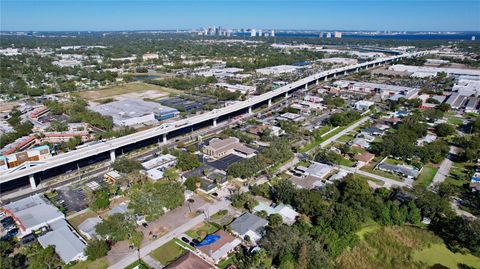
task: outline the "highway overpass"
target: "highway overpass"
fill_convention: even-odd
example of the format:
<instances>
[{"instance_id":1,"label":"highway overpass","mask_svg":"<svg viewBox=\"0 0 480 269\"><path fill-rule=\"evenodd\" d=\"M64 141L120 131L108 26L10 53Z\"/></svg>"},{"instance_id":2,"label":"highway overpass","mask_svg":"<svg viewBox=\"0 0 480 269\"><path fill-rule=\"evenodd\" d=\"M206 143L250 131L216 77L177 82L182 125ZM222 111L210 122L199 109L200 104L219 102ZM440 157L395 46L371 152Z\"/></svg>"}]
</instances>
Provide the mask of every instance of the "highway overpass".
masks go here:
<instances>
[{"instance_id":1,"label":"highway overpass","mask_svg":"<svg viewBox=\"0 0 480 269\"><path fill-rule=\"evenodd\" d=\"M4 184L16 180L29 180L32 188L36 188L36 184L35 175L41 173L75 163L79 163L80 161L100 155L109 154L110 160L114 160L119 149L149 140L154 139L165 142L181 130L192 128L196 125L204 123L209 123L216 127L217 121L235 113L252 113L253 108L265 104L271 105L274 98L283 96L288 97L289 93L301 89L306 89L310 86L329 79L366 69L372 68L382 64L390 63L406 57L421 56L426 54L426 52L416 52L382 58L371 61L325 71L309 76L261 95L255 96L228 106L174 122L170 125L165 124L129 135L117 138L80 149L57 155L36 165L27 165L22 169L15 169L4 171L0 176L0 184Z\"/></svg>"}]
</instances>

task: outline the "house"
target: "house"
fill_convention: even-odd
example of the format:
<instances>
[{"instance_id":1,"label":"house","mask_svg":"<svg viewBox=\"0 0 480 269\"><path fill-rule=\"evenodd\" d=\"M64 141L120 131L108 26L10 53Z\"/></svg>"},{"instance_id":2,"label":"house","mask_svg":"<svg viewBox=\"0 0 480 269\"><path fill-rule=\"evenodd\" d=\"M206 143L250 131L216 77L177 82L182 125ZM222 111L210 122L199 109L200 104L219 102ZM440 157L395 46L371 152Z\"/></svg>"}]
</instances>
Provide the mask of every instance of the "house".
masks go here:
<instances>
[{"instance_id":1,"label":"house","mask_svg":"<svg viewBox=\"0 0 480 269\"><path fill-rule=\"evenodd\" d=\"M273 207L263 202L261 202L252 210L255 212L266 211L268 215L274 214L278 214L282 216L283 220L284 223L290 225L296 222L296 218L299 214L290 206L288 205L280 204L275 207Z\"/></svg>"},{"instance_id":2,"label":"house","mask_svg":"<svg viewBox=\"0 0 480 269\"><path fill-rule=\"evenodd\" d=\"M417 140L417 146L422 146L429 143L434 142L437 138L438 137L434 134L427 134L426 136L421 138Z\"/></svg>"},{"instance_id":3,"label":"house","mask_svg":"<svg viewBox=\"0 0 480 269\"><path fill-rule=\"evenodd\" d=\"M328 183L332 182L333 183L335 181L341 180L347 176L348 174L348 172L342 170L333 175L328 178L328 181L330 181L326 183Z\"/></svg>"},{"instance_id":4,"label":"house","mask_svg":"<svg viewBox=\"0 0 480 269\"><path fill-rule=\"evenodd\" d=\"M278 116L277 119L280 120L288 121L299 122L305 120L305 118L304 117L300 115L295 113L287 112L288 113L284 113Z\"/></svg>"},{"instance_id":5,"label":"house","mask_svg":"<svg viewBox=\"0 0 480 269\"><path fill-rule=\"evenodd\" d=\"M229 253L233 252L236 247L241 244L241 240L233 236L222 230L219 230L213 234L209 235L201 242L197 245L197 249L210 258L216 263L223 259L227 257Z\"/></svg>"},{"instance_id":6,"label":"house","mask_svg":"<svg viewBox=\"0 0 480 269\"><path fill-rule=\"evenodd\" d=\"M49 225L51 230L42 236L38 237L38 241L43 248L46 248L51 245L55 248L55 251L62 260L63 262L67 264L73 261L79 261L86 260L87 257L84 254L84 250L86 247L86 242L81 239L80 238L67 223L63 218L54 222Z\"/></svg>"},{"instance_id":7,"label":"house","mask_svg":"<svg viewBox=\"0 0 480 269\"><path fill-rule=\"evenodd\" d=\"M239 139L235 137L231 137L223 139L215 138L210 140L208 145L204 146L203 151L208 155L212 156L216 158L220 158L230 154L235 154L245 158L249 158L255 156L255 150L246 146L239 142Z\"/></svg>"},{"instance_id":8,"label":"house","mask_svg":"<svg viewBox=\"0 0 480 269\"><path fill-rule=\"evenodd\" d=\"M14 219L20 229L20 237L30 234L35 231L45 227L54 222L65 218L63 213L49 202L41 195L37 194L8 204L3 206L3 210Z\"/></svg>"},{"instance_id":9,"label":"house","mask_svg":"<svg viewBox=\"0 0 480 269\"><path fill-rule=\"evenodd\" d=\"M371 101L362 100L357 102L354 105L357 110L365 111L369 109L369 108L375 104L375 103Z\"/></svg>"},{"instance_id":10,"label":"house","mask_svg":"<svg viewBox=\"0 0 480 269\"><path fill-rule=\"evenodd\" d=\"M268 225L268 221L262 218L261 218L254 214L246 212L242 215L234 220L230 225L233 233L240 237L245 239L247 235L253 243L257 241L263 236L264 231L264 227Z\"/></svg>"},{"instance_id":11,"label":"house","mask_svg":"<svg viewBox=\"0 0 480 269\"><path fill-rule=\"evenodd\" d=\"M334 170L333 166L321 163L316 162L312 162L312 164L305 170L304 175L314 177L318 179L322 179L324 178Z\"/></svg>"},{"instance_id":12,"label":"house","mask_svg":"<svg viewBox=\"0 0 480 269\"><path fill-rule=\"evenodd\" d=\"M216 268L192 252L188 250L188 252L164 268L167 269L209 269Z\"/></svg>"},{"instance_id":13,"label":"house","mask_svg":"<svg viewBox=\"0 0 480 269\"><path fill-rule=\"evenodd\" d=\"M362 138L356 138L351 142L351 146L357 147L365 149L368 149L370 146L369 142L366 139Z\"/></svg>"},{"instance_id":14,"label":"house","mask_svg":"<svg viewBox=\"0 0 480 269\"><path fill-rule=\"evenodd\" d=\"M375 155L368 152L363 152L365 153L358 154L353 157L358 161L360 165L357 166L361 167L371 162L375 157Z\"/></svg>"},{"instance_id":15,"label":"house","mask_svg":"<svg viewBox=\"0 0 480 269\"><path fill-rule=\"evenodd\" d=\"M366 134L374 136L383 136L385 132L382 129L374 127L368 127L370 128L365 128L361 129L361 133L364 134Z\"/></svg>"},{"instance_id":16,"label":"house","mask_svg":"<svg viewBox=\"0 0 480 269\"><path fill-rule=\"evenodd\" d=\"M412 167L411 167L404 165L396 165L384 163L382 163L377 166L378 169L389 172L402 175L409 178L416 178L420 173L420 171Z\"/></svg>"},{"instance_id":17,"label":"house","mask_svg":"<svg viewBox=\"0 0 480 269\"><path fill-rule=\"evenodd\" d=\"M99 216L95 217L89 218L82 222L78 227L78 229L82 235L84 235L88 240L92 240L93 239L98 238L98 236L95 230L96 225L102 222L102 220Z\"/></svg>"}]
</instances>

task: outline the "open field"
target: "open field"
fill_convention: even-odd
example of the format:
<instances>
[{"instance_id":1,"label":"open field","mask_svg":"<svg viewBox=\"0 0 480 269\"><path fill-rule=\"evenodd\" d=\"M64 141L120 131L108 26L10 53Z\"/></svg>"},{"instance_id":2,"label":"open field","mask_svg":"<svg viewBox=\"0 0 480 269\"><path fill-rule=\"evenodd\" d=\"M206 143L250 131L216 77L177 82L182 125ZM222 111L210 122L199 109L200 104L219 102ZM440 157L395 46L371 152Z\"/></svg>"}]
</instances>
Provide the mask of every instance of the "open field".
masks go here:
<instances>
[{"instance_id":1,"label":"open field","mask_svg":"<svg viewBox=\"0 0 480 269\"><path fill-rule=\"evenodd\" d=\"M166 265L172 262L178 258L186 252L187 251L177 244L175 240L170 241L151 252L150 255L153 258L159 261L161 264Z\"/></svg>"},{"instance_id":2,"label":"open field","mask_svg":"<svg viewBox=\"0 0 480 269\"><path fill-rule=\"evenodd\" d=\"M375 227L375 225L370 225L360 229L359 233L363 238L354 248L345 250L336 260L338 268L350 269L364 269L377 268L382 269L393 268L425 268L424 264L412 257L414 252L425 249L434 244L442 244L441 239L429 231L416 227L411 226Z\"/></svg>"},{"instance_id":3,"label":"open field","mask_svg":"<svg viewBox=\"0 0 480 269\"><path fill-rule=\"evenodd\" d=\"M421 187L425 188L429 186L438 170L438 168L433 166L432 164L428 164L423 167L422 171L416 180L415 179L414 185L423 186Z\"/></svg>"},{"instance_id":4,"label":"open field","mask_svg":"<svg viewBox=\"0 0 480 269\"><path fill-rule=\"evenodd\" d=\"M459 253L454 253L447 248L442 242L441 244L433 244L431 247L417 251L413 255L414 259L423 263L429 266L432 266L436 264L440 264L447 267L452 268L458 268L458 264L464 264L474 268L480 268L480 258L470 254L466 255Z\"/></svg>"},{"instance_id":5,"label":"open field","mask_svg":"<svg viewBox=\"0 0 480 269\"><path fill-rule=\"evenodd\" d=\"M140 82L133 82L127 84L116 86L109 87L102 89L86 91L80 92L80 96L90 101L94 101L95 102L103 99L112 98L119 100L131 98L145 98L154 99L166 96L172 94L179 94L183 92L177 90L159 86L155 85L148 84Z\"/></svg>"}]
</instances>

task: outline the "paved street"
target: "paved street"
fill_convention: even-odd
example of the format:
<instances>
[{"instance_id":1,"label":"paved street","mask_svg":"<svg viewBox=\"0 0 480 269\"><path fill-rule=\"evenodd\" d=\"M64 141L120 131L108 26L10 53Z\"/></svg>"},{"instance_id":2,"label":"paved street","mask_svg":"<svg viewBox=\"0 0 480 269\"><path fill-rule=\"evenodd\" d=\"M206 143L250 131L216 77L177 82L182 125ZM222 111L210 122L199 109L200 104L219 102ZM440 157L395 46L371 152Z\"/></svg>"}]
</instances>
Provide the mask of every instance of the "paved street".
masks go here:
<instances>
[{"instance_id":1,"label":"paved street","mask_svg":"<svg viewBox=\"0 0 480 269\"><path fill-rule=\"evenodd\" d=\"M455 155L456 154L458 149L454 146L450 146L450 150L448 155L442 162L430 185L429 187L430 189L434 188L442 183L448 175L453 163L452 158L453 160L453 155Z\"/></svg>"},{"instance_id":2,"label":"paved street","mask_svg":"<svg viewBox=\"0 0 480 269\"><path fill-rule=\"evenodd\" d=\"M320 147L323 148L325 147L339 138L353 130L365 122L370 118L369 116L365 116L356 122L345 129L341 131L335 135L326 140L320 144Z\"/></svg>"},{"instance_id":3,"label":"paved street","mask_svg":"<svg viewBox=\"0 0 480 269\"><path fill-rule=\"evenodd\" d=\"M145 246L140 249L140 257L142 258L148 255L152 251L156 249L174 238L179 236L189 230L193 228L205 220L205 214L201 214L184 224L178 227L165 235ZM135 262L138 258L137 252L132 252L124 257L123 259L116 263L110 266L109 269L122 269ZM225 200L212 204L207 205L204 209L207 215L211 216L221 210L225 209L229 206L230 202Z\"/></svg>"},{"instance_id":4,"label":"paved street","mask_svg":"<svg viewBox=\"0 0 480 269\"><path fill-rule=\"evenodd\" d=\"M383 181L385 184L382 186L385 187L390 188L394 186L398 186L403 187L405 186L410 187L407 183L398 181L388 178L374 174L358 169L350 167L344 166L339 165L338 167L345 171L353 173L356 173L364 176Z\"/></svg>"}]
</instances>

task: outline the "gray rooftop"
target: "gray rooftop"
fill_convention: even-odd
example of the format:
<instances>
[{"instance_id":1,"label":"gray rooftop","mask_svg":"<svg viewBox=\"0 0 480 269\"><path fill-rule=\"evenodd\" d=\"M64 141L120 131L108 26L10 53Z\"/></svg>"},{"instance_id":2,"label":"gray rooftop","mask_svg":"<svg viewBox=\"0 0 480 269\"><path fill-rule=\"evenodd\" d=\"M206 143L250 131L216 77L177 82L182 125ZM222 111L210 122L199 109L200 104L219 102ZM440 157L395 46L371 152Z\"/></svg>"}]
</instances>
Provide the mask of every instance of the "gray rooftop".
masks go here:
<instances>
[{"instance_id":1,"label":"gray rooftop","mask_svg":"<svg viewBox=\"0 0 480 269\"><path fill-rule=\"evenodd\" d=\"M69 263L82 254L86 246L69 228L67 225L60 225L56 229L45 234L39 237L38 238L39 243L45 248L51 245L55 247L56 252L65 263Z\"/></svg>"},{"instance_id":2,"label":"gray rooftop","mask_svg":"<svg viewBox=\"0 0 480 269\"><path fill-rule=\"evenodd\" d=\"M98 217L91 217L93 218L89 218L82 222L78 227L79 230L83 233L87 234L91 237L97 237L97 235L95 229L96 225L102 222L102 219Z\"/></svg>"},{"instance_id":3,"label":"gray rooftop","mask_svg":"<svg viewBox=\"0 0 480 269\"><path fill-rule=\"evenodd\" d=\"M17 219L23 226L22 230L24 230L35 227L35 226L48 223L56 219L60 218L64 218L64 214L57 208L49 203L46 199L39 195L34 195L6 205L3 208L10 211Z\"/></svg>"},{"instance_id":4,"label":"gray rooftop","mask_svg":"<svg viewBox=\"0 0 480 269\"><path fill-rule=\"evenodd\" d=\"M124 100L116 101L100 105L92 106L91 105L90 109L103 115L111 116L116 123L123 120L147 115L153 113L156 115L161 114L176 112L178 112L178 110L174 108L167 107L155 102L150 102L139 99L128 99Z\"/></svg>"},{"instance_id":5,"label":"gray rooftop","mask_svg":"<svg viewBox=\"0 0 480 269\"><path fill-rule=\"evenodd\" d=\"M405 166L395 165L384 163L382 163L378 165L379 170L380 169L385 170L397 173L403 174L403 175L415 178L416 177L419 175L419 171L415 169L406 167Z\"/></svg>"},{"instance_id":6,"label":"gray rooftop","mask_svg":"<svg viewBox=\"0 0 480 269\"><path fill-rule=\"evenodd\" d=\"M245 213L233 221L230 225L232 229L232 230L241 235L245 234L249 231L253 231L257 232L263 228L264 226L268 225L268 221L262 218L261 218L254 214L250 213Z\"/></svg>"}]
</instances>

